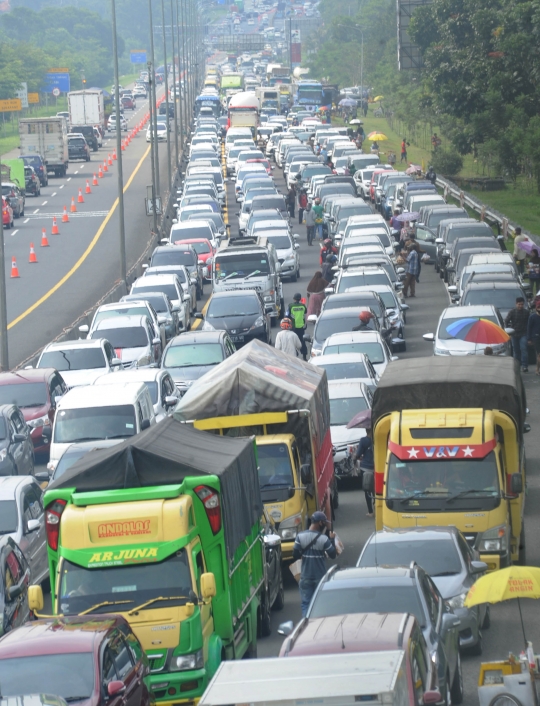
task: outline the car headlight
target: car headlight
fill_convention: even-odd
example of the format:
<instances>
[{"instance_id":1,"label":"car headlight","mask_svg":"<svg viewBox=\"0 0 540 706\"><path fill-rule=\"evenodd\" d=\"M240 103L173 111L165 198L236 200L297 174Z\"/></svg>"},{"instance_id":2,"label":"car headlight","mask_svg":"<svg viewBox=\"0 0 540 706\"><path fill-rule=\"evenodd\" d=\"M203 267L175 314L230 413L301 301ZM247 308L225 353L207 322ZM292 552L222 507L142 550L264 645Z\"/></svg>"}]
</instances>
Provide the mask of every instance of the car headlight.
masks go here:
<instances>
[{"instance_id":1,"label":"car headlight","mask_svg":"<svg viewBox=\"0 0 540 706\"><path fill-rule=\"evenodd\" d=\"M282 540L288 541L295 540L298 533L301 529L302 518L301 514L296 514L282 521L279 526L278 533Z\"/></svg>"},{"instance_id":2,"label":"car headlight","mask_svg":"<svg viewBox=\"0 0 540 706\"><path fill-rule=\"evenodd\" d=\"M506 552L508 544L507 539L507 529L505 525L500 525L484 532L478 545L478 549L480 553L485 552Z\"/></svg>"},{"instance_id":3,"label":"car headlight","mask_svg":"<svg viewBox=\"0 0 540 706\"><path fill-rule=\"evenodd\" d=\"M6 459L7 453L7 449L3 448L5 449L0 450L0 463L4 461Z\"/></svg>"},{"instance_id":4,"label":"car headlight","mask_svg":"<svg viewBox=\"0 0 540 706\"><path fill-rule=\"evenodd\" d=\"M264 325L264 318L263 316L259 316L250 328L250 330L261 327Z\"/></svg>"},{"instance_id":5,"label":"car headlight","mask_svg":"<svg viewBox=\"0 0 540 706\"><path fill-rule=\"evenodd\" d=\"M203 654L202 649L190 654L177 656L173 656L170 666L171 671L182 671L196 669L202 669L204 665Z\"/></svg>"},{"instance_id":6,"label":"car headlight","mask_svg":"<svg viewBox=\"0 0 540 706\"><path fill-rule=\"evenodd\" d=\"M206 331L212 331L216 330L214 326L207 321L205 320L202 325L201 330Z\"/></svg>"},{"instance_id":7,"label":"car headlight","mask_svg":"<svg viewBox=\"0 0 540 706\"><path fill-rule=\"evenodd\" d=\"M44 416L31 420L27 421L27 425L31 428L36 428L44 426L50 426L50 420L48 416L44 414Z\"/></svg>"},{"instance_id":8,"label":"car headlight","mask_svg":"<svg viewBox=\"0 0 540 706\"><path fill-rule=\"evenodd\" d=\"M444 602L453 610L464 607L464 602L467 596L467 592L465 592L448 599Z\"/></svg>"},{"instance_id":9,"label":"car headlight","mask_svg":"<svg viewBox=\"0 0 540 706\"><path fill-rule=\"evenodd\" d=\"M272 296L268 295L264 297L264 301L267 302L272 302L273 299Z\"/></svg>"},{"instance_id":10,"label":"car headlight","mask_svg":"<svg viewBox=\"0 0 540 706\"><path fill-rule=\"evenodd\" d=\"M450 352L446 349L435 347L434 352L435 355L450 355Z\"/></svg>"}]
</instances>

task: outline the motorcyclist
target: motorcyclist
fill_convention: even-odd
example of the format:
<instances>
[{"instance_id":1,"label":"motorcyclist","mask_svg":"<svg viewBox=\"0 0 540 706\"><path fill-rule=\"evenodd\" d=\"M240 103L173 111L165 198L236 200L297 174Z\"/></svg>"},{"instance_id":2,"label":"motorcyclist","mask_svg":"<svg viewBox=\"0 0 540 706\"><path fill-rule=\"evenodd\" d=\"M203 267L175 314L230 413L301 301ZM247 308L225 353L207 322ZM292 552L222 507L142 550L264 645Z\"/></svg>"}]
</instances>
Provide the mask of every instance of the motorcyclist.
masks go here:
<instances>
[{"instance_id":1,"label":"motorcyclist","mask_svg":"<svg viewBox=\"0 0 540 706\"><path fill-rule=\"evenodd\" d=\"M434 184L436 183L436 180L437 176L434 170L432 165L429 165L428 170L425 176L427 180Z\"/></svg>"},{"instance_id":2,"label":"motorcyclist","mask_svg":"<svg viewBox=\"0 0 540 706\"><path fill-rule=\"evenodd\" d=\"M281 331L277 334L275 342L275 348L294 357L299 356L302 348L302 344L300 338L293 330L293 323L290 318L286 317L280 322Z\"/></svg>"},{"instance_id":3,"label":"motorcyclist","mask_svg":"<svg viewBox=\"0 0 540 706\"><path fill-rule=\"evenodd\" d=\"M359 315L359 319L360 323L351 330L355 331L372 330L369 324L372 318L371 312L367 311L361 311Z\"/></svg>"},{"instance_id":4,"label":"motorcyclist","mask_svg":"<svg viewBox=\"0 0 540 706\"><path fill-rule=\"evenodd\" d=\"M335 272L334 274L333 268L336 264L338 260L336 254L331 254L327 256L327 257L321 268L321 272L322 276L327 282L331 282L334 278Z\"/></svg>"},{"instance_id":5,"label":"motorcyclist","mask_svg":"<svg viewBox=\"0 0 540 706\"><path fill-rule=\"evenodd\" d=\"M336 247L334 247L331 239L327 237L324 241L320 251L320 265L322 266L326 260L328 256L332 254L337 255L338 251Z\"/></svg>"}]
</instances>

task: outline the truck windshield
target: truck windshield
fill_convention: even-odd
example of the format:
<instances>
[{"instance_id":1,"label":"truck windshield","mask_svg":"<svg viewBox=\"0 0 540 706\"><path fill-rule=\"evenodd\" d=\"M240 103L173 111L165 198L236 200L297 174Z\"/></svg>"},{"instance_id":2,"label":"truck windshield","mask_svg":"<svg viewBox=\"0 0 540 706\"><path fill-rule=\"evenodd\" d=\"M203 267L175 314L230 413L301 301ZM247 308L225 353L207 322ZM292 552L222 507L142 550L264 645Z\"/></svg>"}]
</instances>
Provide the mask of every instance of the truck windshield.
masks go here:
<instances>
[{"instance_id":1,"label":"truck windshield","mask_svg":"<svg viewBox=\"0 0 540 706\"><path fill-rule=\"evenodd\" d=\"M243 254L238 254L231 257L216 258L215 265L216 278L221 279L230 276L230 279L243 278L257 270L262 276L270 273L268 259L263 252L254 254L249 253Z\"/></svg>"},{"instance_id":2,"label":"truck windshield","mask_svg":"<svg viewBox=\"0 0 540 706\"><path fill-rule=\"evenodd\" d=\"M257 445L258 469L259 478L261 489L267 489L272 486L294 486L292 470L289 452L286 444L276 444L266 445Z\"/></svg>"},{"instance_id":3,"label":"truck windshield","mask_svg":"<svg viewBox=\"0 0 540 706\"><path fill-rule=\"evenodd\" d=\"M54 429L54 443L74 443L86 441L116 438L125 438L136 434L135 406L131 404L94 407L86 407L60 410L56 415Z\"/></svg>"},{"instance_id":4,"label":"truck windshield","mask_svg":"<svg viewBox=\"0 0 540 706\"><path fill-rule=\"evenodd\" d=\"M419 501L425 498L443 500L449 512L460 508L460 501L466 499L497 498L501 495L495 453L492 451L483 459L463 458L439 458L435 460L412 460L402 461L391 453L388 469L388 477L386 482L387 499L398 500L409 509L419 506ZM452 451L452 444L447 447L433 447L436 453Z\"/></svg>"},{"instance_id":5,"label":"truck windshield","mask_svg":"<svg viewBox=\"0 0 540 706\"><path fill-rule=\"evenodd\" d=\"M139 563L95 568L84 568L64 559L60 571L59 594L59 612L68 615L78 614L85 611L120 612L128 611L154 599L167 599L154 602L153 606L166 607L172 603L178 605L194 598L189 595L193 590L189 565L185 550L181 549L163 561L149 564L143 562ZM138 548L119 550L106 546L111 551L102 553L112 555L111 563L115 562L115 556L124 555L116 561L136 561L132 557L136 556Z\"/></svg>"}]
</instances>

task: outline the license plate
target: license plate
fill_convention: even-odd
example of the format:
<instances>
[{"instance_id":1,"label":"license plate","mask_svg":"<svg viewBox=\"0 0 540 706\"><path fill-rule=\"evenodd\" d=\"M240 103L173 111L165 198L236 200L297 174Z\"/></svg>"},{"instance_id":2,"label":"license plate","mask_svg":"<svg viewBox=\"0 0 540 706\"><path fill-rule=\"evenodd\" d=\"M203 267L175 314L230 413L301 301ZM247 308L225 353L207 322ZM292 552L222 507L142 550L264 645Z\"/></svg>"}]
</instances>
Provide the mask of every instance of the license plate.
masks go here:
<instances>
[{"instance_id":1,"label":"license plate","mask_svg":"<svg viewBox=\"0 0 540 706\"><path fill-rule=\"evenodd\" d=\"M232 343L233 342L244 342L244 336L231 336Z\"/></svg>"}]
</instances>

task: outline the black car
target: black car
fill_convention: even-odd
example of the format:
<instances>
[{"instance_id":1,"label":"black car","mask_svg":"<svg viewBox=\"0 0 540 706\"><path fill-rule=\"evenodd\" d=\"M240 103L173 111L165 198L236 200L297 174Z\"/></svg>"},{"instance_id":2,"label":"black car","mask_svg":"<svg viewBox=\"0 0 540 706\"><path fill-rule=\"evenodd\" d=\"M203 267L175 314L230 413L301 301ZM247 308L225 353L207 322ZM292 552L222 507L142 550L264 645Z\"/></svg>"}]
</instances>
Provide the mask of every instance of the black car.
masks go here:
<instances>
[{"instance_id":1,"label":"black car","mask_svg":"<svg viewBox=\"0 0 540 706\"><path fill-rule=\"evenodd\" d=\"M21 158L26 166L30 166L33 167L40 181L41 186L47 186L48 184L47 168L44 161L40 156L36 155L22 155Z\"/></svg>"},{"instance_id":2,"label":"black car","mask_svg":"<svg viewBox=\"0 0 540 706\"><path fill-rule=\"evenodd\" d=\"M0 539L0 614L1 618L0 635L4 635L28 621L31 615L28 604L28 587L31 581L30 570L22 551L9 535L5 534Z\"/></svg>"},{"instance_id":3,"label":"black car","mask_svg":"<svg viewBox=\"0 0 540 706\"><path fill-rule=\"evenodd\" d=\"M23 475L34 475L34 454L30 428L28 427L20 410L16 405L10 404L0 405L0 476Z\"/></svg>"},{"instance_id":4,"label":"black car","mask_svg":"<svg viewBox=\"0 0 540 706\"><path fill-rule=\"evenodd\" d=\"M75 126L71 125L71 134L79 133L83 135L89 147L92 148L94 152L98 151L98 147L99 147L97 138L94 132L94 125L81 125ZM68 133L68 139L70 136Z\"/></svg>"},{"instance_id":5,"label":"black car","mask_svg":"<svg viewBox=\"0 0 540 706\"><path fill-rule=\"evenodd\" d=\"M19 218L24 215L25 201L24 195L20 188L14 182L2 182L2 195L12 208L14 218Z\"/></svg>"},{"instance_id":6,"label":"black car","mask_svg":"<svg viewBox=\"0 0 540 706\"><path fill-rule=\"evenodd\" d=\"M167 104L164 100L164 102L162 102L159 108L159 115L166 115L167 111ZM171 102L168 104L169 112L169 118L174 118L174 104L175 103Z\"/></svg>"},{"instance_id":7,"label":"black car","mask_svg":"<svg viewBox=\"0 0 540 706\"><path fill-rule=\"evenodd\" d=\"M204 331L224 330L228 332L233 343L238 348L255 338L271 345L270 319L260 295L255 290L233 290L213 293L202 313L195 314L195 318L204 318L202 329Z\"/></svg>"},{"instance_id":8,"label":"black car","mask_svg":"<svg viewBox=\"0 0 540 706\"><path fill-rule=\"evenodd\" d=\"M87 162L90 161L90 150L85 138L81 135L74 135L69 137L68 138L68 153L69 161L71 161L79 159Z\"/></svg>"},{"instance_id":9,"label":"black car","mask_svg":"<svg viewBox=\"0 0 540 706\"><path fill-rule=\"evenodd\" d=\"M182 396L193 383L214 367L235 353L235 347L226 331L221 330L217 331L192 330L181 334L172 339L167 346L162 357L161 367L168 370L172 377L179 392Z\"/></svg>"},{"instance_id":10,"label":"black car","mask_svg":"<svg viewBox=\"0 0 540 706\"><path fill-rule=\"evenodd\" d=\"M192 279L196 284L196 297L198 301L204 295L204 282L198 260L198 256L192 245L187 244L182 246L170 245L158 246L153 252L150 261L149 267L165 266L170 265L184 265L187 269Z\"/></svg>"},{"instance_id":11,"label":"black car","mask_svg":"<svg viewBox=\"0 0 540 706\"><path fill-rule=\"evenodd\" d=\"M24 166L25 180L25 191L26 195L32 195L36 197L40 196L41 184L38 176L35 170L32 166Z\"/></svg>"}]
</instances>

